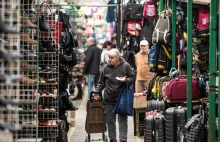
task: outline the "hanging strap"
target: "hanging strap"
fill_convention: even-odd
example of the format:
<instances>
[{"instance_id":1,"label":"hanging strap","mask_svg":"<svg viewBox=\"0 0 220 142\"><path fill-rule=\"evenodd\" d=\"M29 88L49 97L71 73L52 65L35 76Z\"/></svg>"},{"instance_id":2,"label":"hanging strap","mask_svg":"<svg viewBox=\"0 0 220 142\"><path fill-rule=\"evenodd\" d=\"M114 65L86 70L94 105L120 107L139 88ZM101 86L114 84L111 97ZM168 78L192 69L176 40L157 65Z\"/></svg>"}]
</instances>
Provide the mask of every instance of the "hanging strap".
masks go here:
<instances>
[{"instance_id":1,"label":"hanging strap","mask_svg":"<svg viewBox=\"0 0 220 142\"><path fill-rule=\"evenodd\" d=\"M40 8L40 13L42 16L42 10L43 4L46 4L48 9L49 9L51 14L52 14L52 11L50 6L47 0L45 0L41 3Z\"/></svg>"}]
</instances>

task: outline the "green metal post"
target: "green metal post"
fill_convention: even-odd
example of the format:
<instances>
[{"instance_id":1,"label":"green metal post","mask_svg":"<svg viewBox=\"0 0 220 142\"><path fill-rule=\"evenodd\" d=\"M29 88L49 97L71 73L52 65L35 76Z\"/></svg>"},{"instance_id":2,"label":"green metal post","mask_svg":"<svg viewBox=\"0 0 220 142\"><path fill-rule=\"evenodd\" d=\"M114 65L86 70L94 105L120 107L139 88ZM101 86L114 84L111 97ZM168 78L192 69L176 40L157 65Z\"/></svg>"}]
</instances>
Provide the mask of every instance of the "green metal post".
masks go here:
<instances>
[{"instance_id":1,"label":"green metal post","mask_svg":"<svg viewBox=\"0 0 220 142\"><path fill-rule=\"evenodd\" d=\"M172 0L172 11L173 9L172 16L172 26L173 24L172 29L172 67L176 67L176 0Z\"/></svg>"},{"instance_id":2,"label":"green metal post","mask_svg":"<svg viewBox=\"0 0 220 142\"><path fill-rule=\"evenodd\" d=\"M211 74L215 72L216 72L216 26L216 20L217 14L216 7L217 1L215 0L210 0L210 31L209 48L209 71ZM215 116L216 108L215 106L216 102L216 98L215 93L210 93L209 96L209 132L209 142L215 142L216 135L215 131L215 127L216 115ZM215 84L216 79L214 76L210 76L210 86L214 86Z\"/></svg>"},{"instance_id":3,"label":"green metal post","mask_svg":"<svg viewBox=\"0 0 220 142\"><path fill-rule=\"evenodd\" d=\"M188 36L187 43L187 118L189 119L192 115L192 0L188 0L187 7L187 32Z\"/></svg>"},{"instance_id":4,"label":"green metal post","mask_svg":"<svg viewBox=\"0 0 220 142\"><path fill-rule=\"evenodd\" d=\"M218 38L218 51L220 51L220 13L219 15L220 9L220 3L218 0L218 36L217 34ZM220 54L218 54L218 71L220 71ZM218 131L219 129L218 134L218 142L220 142L220 125L218 125ZM218 104L220 104L220 92L218 92ZM218 114L220 114L220 105L218 105ZM220 85L220 78L220 73L217 75L219 75L218 79L219 78L218 82L219 82ZM220 124L220 117L218 117L218 124ZM220 90L220 86L219 84L218 89L219 88Z\"/></svg>"},{"instance_id":5,"label":"green metal post","mask_svg":"<svg viewBox=\"0 0 220 142\"><path fill-rule=\"evenodd\" d=\"M163 11L163 0L160 0L159 7L159 13Z\"/></svg>"}]
</instances>

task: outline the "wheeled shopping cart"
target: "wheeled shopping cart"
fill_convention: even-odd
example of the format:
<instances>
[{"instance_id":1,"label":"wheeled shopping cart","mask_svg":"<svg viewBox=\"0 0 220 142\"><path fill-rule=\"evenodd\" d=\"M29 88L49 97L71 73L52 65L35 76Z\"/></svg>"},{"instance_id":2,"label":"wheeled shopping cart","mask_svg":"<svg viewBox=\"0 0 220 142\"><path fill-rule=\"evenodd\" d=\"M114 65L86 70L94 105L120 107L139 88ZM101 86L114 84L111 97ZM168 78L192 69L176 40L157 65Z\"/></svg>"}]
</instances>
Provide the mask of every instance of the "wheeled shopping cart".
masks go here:
<instances>
[{"instance_id":1,"label":"wheeled shopping cart","mask_svg":"<svg viewBox=\"0 0 220 142\"><path fill-rule=\"evenodd\" d=\"M88 136L86 136L85 142L89 142L91 141L91 137L90 134L93 133L102 133L102 140L106 142L108 142L108 139L106 135L105 136L106 129L107 131L106 124L106 117L104 111L104 105L102 101L102 97L100 93L100 99L96 100L92 97L92 92L90 96L90 100L87 101L87 113L86 120L85 129L88 134ZM101 140L100 138L99 140Z\"/></svg>"}]
</instances>

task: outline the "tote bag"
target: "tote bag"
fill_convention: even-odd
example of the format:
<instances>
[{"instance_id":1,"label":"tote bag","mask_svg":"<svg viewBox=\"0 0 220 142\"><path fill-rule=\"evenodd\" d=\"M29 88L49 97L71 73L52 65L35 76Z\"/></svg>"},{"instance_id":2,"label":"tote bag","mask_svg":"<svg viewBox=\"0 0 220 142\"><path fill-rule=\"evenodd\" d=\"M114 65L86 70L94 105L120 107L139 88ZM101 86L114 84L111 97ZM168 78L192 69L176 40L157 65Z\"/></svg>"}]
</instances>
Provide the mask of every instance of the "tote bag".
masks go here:
<instances>
[{"instance_id":1,"label":"tote bag","mask_svg":"<svg viewBox=\"0 0 220 142\"><path fill-rule=\"evenodd\" d=\"M133 97L134 99L133 92L133 85L130 85L129 87L128 82L126 82L126 87L121 90L118 100L112 112L112 113L116 114L120 114L129 116L133 116Z\"/></svg>"}]
</instances>

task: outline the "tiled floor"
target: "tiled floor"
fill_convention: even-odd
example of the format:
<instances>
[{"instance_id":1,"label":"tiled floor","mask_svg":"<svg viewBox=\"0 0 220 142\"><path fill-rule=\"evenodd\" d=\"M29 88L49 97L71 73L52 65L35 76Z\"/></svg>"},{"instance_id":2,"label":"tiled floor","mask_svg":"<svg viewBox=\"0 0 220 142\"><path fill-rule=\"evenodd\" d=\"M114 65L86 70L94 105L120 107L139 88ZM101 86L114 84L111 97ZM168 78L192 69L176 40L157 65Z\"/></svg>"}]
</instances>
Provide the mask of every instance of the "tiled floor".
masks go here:
<instances>
[{"instance_id":1,"label":"tiled floor","mask_svg":"<svg viewBox=\"0 0 220 142\"><path fill-rule=\"evenodd\" d=\"M78 106L79 108L76 112L76 118L75 116L76 126L71 128L68 134L68 136L69 142L85 142L85 138L87 135L86 131L85 130L86 109L86 105L87 97L87 93L85 93L86 95L83 96L83 99L75 100L73 101L74 105ZM129 117L128 120L128 129L129 127L128 134L128 142L144 142L143 137L139 138L138 139L135 135L134 137L133 118L134 117ZM98 133L99 134L91 134L91 139L97 139L95 140L102 139L102 135ZM85 92L87 92L87 88L85 88ZM107 136L107 131L106 134ZM101 141L103 140L98 140Z\"/></svg>"}]
</instances>

